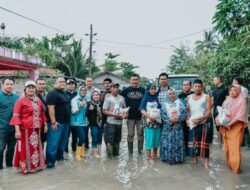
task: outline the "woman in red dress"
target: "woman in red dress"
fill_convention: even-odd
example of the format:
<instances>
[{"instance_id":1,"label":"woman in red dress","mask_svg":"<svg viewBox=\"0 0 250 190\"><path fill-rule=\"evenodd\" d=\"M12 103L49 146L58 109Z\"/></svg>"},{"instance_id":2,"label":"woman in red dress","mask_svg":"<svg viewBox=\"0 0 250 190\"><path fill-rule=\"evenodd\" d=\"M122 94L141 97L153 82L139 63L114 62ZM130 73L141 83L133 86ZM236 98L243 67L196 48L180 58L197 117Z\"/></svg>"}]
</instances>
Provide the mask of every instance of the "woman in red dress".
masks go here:
<instances>
[{"instance_id":1,"label":"woman in red dress","mask_svg":"<svg viewBox=\"0 0 250 190\"><path fill-rule=\"evenodd\" d=\"M43 105L40 99L36 97L35 92L36 94L36 85L34 81L27 81L25 84L25 90L24 88L25 97L21 98L15 103L13 116L10 122L10 125L15 126L15 135L17 142L14 159L14 167L19 170L21 170L22 174L26 174L30 172L37 172L38 170L45 169L46 167L43 150L40 137L41 129L43 123L45 126L44 130L47 132L47 125L46 118L44 110Z\"/></svg>"}]
</instances>

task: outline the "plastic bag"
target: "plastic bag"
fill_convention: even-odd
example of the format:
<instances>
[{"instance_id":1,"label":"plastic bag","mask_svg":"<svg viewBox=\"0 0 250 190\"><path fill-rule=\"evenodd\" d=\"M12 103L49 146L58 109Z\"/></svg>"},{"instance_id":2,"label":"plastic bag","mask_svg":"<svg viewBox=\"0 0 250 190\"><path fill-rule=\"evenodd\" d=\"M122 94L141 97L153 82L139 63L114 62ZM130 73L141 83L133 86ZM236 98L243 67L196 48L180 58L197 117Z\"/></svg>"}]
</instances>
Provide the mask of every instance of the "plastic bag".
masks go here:
<instances>
[{"instance_id":1,"label":"plastic bag","mask_svg":"<svg viewBox=\"0 0 250 190\"><path fill-rule=\"evenodd\" d=\"M219 106L217 106L218 114L218 119L220 124L222 124L222 126L226 126L230 121L231 120L230 113L229 111Z\"/></svg>"},{"instance_id":2,"label":"plastic bag","mask_svg":"<svg viewBox=\"0 0 250 190\"><path fill-rule=\"evenodd\" d=\"M190 117L188 122L189 124L189 126L191 130L195 127L197 126L194 122L193 124L193 120L199 119L203 117L204 116L204 112L200 111L202 112L197 112Z\"/></svg>"},{"instance_id":3,"label":"plastic bag","mask_svg":"<svg viewBox=\"0 0 250 190\"><path fill-rule=\"evenodd\" d=\"M178 119L180 115L180 111L179 111L180 109L179 102L176 102L171 104L167 103L166 104L166 108L168 117L171 119Z\"/></svg>"},{"instance_id":4,"label":"plastic bag","mask_svg":"<svg viewBox=\"0 0 250 190\"><path fill-rule=\"evenodd\" d=\"M148 114L156 119L157 123L161 123L161 114L160 109L157 108L158 106L157 102L147 102L147 106L146 109L147 107L147 112ZM149 121L151 120L147 119L148 122L151 122Z\"/></svg>"},{"instance_id":5,"label":"plastic bag","mask_svg":"<svg viewBox=\"0 0 250 190\"><path fill-rule=\"evenodd\" d=\"M130 107L125 108L121 108L118 104L115 104L113 112L115 114L120 114L124 115L127 114L130 108Z\"/></svg>"}]
</instances>

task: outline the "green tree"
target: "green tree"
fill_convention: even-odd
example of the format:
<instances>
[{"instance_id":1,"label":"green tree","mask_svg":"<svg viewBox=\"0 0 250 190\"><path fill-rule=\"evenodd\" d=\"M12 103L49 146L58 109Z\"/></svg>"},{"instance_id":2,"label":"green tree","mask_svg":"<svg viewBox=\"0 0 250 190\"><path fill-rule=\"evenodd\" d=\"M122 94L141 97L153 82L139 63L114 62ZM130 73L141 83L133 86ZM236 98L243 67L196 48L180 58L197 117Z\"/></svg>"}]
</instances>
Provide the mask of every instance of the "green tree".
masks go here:
<instances>
[{"instance_id":1,"label":"green tree","mask_svg":"<svg viewBox=\"0 0 250 190\"><path fill-rule=\"evenodd\" d=\"M104 64L101 66L104 73L105 72L113 72L118 71L120 70L119 65L120 67L120 63L115 59L120 56L119 55L119 54L106 53L105 55L106 57Z\"/></svg>"},{"instance_id":2,"label":"green tree","mask_svg":"<svg viewBox=\"0 0 250 190\"><path fill-rule=\"evenodd\" d=\"M120 64L120 68L122 76L128 79L130 79L133 74L137 72L134 71L134 69L139 68L138 66L134 66L133 64L126 62L121 62Z\"/></svg>"},{"instance_id":3,"label":"green tree","mask_svg":"<svg viewBox=\"0 0 250 190\"><path fill-rule=\"evenodd\" d=\"M210 60L211 73L214 75L221 75L227 84L231 84L233 78L237 76L245 79L247 84L249 88L250 86L249 82L250 76L250 53L249 55L250 48L250 44L247 45L247 46L243 43L241 38L232 38L232 39L224 41L221 43L216 54L213 55Z\"/></svg>"},{"instance_id":4,"label":"green tree","mask_svg":"<svg viewBox=\"0 0 250 190\"><path fill-rule=\"evenodd\" d=\"M140 85L145 88L146 88L149 83L152 82L151 80L146 77L142 76L141 78L140 76Z\"/></svg>"},{"instance_id":5,"label":"green tree","mask_svg":"<svg viewBox=\"0 0 250 190\"><path fill-rule=\"evenodd\" d=\"M231 37L243 32L249 31L250 27L250 16L249 11L250 13L250 7L249 0L219 0L219 2L216 7L216 12L213 18L213 24L215 24L214 30L215 30L220 33L223 37Z\"/></svg>"},{"instance_id":6,"label":"green tree","mask_svg":"<svg viewBox=\"0 0 250 190\"><path fill-rule=\"evenodd\" d=\"M216 41L216 37L215 37L213 32L211 31L206 31L204 34L204 40L202 41L197 41L195 42L196 46L196 52L199 53L210 53L214 51L216 49L217 45L218 45Z\"/></svg>"},{"instance_id":7,"label":"green tree","mask_svg":"<svg viewBox=\"0 0 250 190\"><path fill-rule=\"evenodd\" d=\"M175 48L174 51L173 55L170 56L170 59L168 69L172 74L186 73L186 69L184 69L190 65L192 60L192 56L190 55L189 48L181 44L180 48L173 47Z\"/></svg>"}]
</instances>

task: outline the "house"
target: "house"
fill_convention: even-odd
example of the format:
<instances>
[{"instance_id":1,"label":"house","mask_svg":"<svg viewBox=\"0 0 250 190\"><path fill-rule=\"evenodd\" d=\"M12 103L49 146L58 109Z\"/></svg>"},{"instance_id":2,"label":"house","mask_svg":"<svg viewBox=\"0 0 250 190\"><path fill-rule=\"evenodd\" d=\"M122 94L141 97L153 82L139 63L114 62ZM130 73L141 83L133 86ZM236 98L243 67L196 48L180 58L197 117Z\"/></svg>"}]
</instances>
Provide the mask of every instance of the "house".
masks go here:
<instances>
[{"instance_id":1,"label":"house","mask_svg":"<svg viewBox=\"0 0 250 190\"><path fill-rule=\"evenodd\" d=\"M98 74L92 77L94 86L102 91L104 90L103 85L103 80L106 78L110 78L113 82L114 83L118 83L120 84L120 88L121 90L126 87L130 86L130 84L129 80L118 74L115 74L111 72L103 72Z\"/></svg>"}]
</instances>

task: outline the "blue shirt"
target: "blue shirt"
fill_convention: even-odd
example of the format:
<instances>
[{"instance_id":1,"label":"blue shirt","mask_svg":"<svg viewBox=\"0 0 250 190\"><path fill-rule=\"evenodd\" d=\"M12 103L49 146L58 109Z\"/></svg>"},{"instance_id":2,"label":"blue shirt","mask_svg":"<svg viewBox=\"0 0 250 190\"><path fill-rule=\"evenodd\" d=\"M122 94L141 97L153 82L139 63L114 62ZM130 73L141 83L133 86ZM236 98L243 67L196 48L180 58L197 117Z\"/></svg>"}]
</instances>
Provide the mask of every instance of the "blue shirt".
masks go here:
<instances>
[{"instance_id":1,"label":"blue shirt","mask_svg":"<svg viewBox=\"0 0 250 190\"><path fill-rule=\"evenodd\" d=\"M14 105L17 100L18 100L18 96L17 95L12 93L10 94L6 94L5 92L1 91L0 94L0 130L8 130L10 129L9 122L11 118L12 118Z\"/></svg>"}]
</instances>

